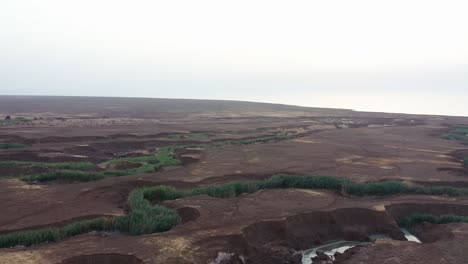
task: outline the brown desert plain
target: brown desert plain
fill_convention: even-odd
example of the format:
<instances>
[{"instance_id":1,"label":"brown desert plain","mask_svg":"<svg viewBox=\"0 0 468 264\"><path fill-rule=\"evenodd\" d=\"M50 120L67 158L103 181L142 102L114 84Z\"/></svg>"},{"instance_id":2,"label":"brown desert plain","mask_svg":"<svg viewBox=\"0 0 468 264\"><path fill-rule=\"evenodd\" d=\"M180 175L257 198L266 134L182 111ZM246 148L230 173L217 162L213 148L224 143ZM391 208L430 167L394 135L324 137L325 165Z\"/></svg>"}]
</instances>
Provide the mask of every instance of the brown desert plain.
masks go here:
<instances>
[{"instance_id":1,"label":"brown desert plain","mask_svg":"<svg viewBox=\"0 0 468 264\"><path fill-rule=\"evenodd\" d=\"M0 264L81 264L168 263L172 264L283 263L368 263L391 264L468 263L468 117L459 117L361 112L344 109L313 108L250 102L169 99L75 97L0 96ZM418 238L420 242L408 241L409 233Z\"/></svg>"}]
</instances>

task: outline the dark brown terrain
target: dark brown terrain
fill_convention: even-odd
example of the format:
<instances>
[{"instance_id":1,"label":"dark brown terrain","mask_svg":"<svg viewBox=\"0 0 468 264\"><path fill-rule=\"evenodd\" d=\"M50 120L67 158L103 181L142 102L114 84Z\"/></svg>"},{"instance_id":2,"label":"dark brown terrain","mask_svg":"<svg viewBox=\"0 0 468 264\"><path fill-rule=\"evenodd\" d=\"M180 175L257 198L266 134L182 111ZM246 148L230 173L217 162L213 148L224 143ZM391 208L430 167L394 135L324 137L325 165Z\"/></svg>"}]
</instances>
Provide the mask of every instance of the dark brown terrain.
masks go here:
<instances>
[{"instance_id":1,"label":"dark brown terrain","mask_svg":"<svg viewBox=\"0 0 468 264\"><path fill-rule=\"evenodd\" d=\"M138 169L142 164L129 161L110 164L105 162L117 158L148 156L156 149L169 146L196 145L202 147L186 147L175 151L182 164L165 167L156 172L138 173L88 181L23 181L20 176L53 173L56 169L39 165L0 167L0 236L20 231L63 226L68 223L100 216L114 217L128 214L127 199L132 190L148 186L163 185L182 190L229 182L267 179L276 174L313 175L331 176L360 183L395 180L411 186L443 186L455 188L468 188L468 173L461 160L468 155L468 146L459 141L443 138L453 127L468 126L468 118L360 112L349 110L297 107L293 106L229 101L68 97L24 97L0 96L0 144L22 144L22 148L0 149L0 161L22 161L46 163L89 162L95 165L94 172ZM396 222L415 213L468 216L468 196L422 195L409 193L359 196L335 190L289 188L285 189L266 189L229 198L218 198L200 195L161 202L163 206L176 209L182 221L169 231L136 236L101 232L89 232L60 241L0 249L0 263L44 264L131 263L246 263L300 263L297 252L334 240L368 241L370 235L379 234L389 237L364 246L356 247L336 257L335 263L418 263L468 263L468 223L433 224L423 223L414 227L411 232L421 240L422 244L406 241ZM240 144L230 144L208 147L200 145L232 141L244 141L286 134L286 139ZM313 263L333 263L327 259ZM5 121L7 115L15 121Z\"/></svg>"}]
</instances>

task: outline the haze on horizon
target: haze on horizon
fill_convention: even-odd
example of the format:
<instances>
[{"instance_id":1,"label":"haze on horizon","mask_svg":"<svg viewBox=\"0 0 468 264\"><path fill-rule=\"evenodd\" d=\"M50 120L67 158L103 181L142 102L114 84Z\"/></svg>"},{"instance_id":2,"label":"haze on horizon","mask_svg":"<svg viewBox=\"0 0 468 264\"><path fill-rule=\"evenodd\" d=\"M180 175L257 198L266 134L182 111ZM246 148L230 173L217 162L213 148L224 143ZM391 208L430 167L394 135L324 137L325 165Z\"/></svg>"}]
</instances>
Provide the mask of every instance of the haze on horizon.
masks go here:
<instances>
[{"instance_id":1,"label":"haze on horizon","mask_svg":"<svg viewBox=\"0 0 468 264\"><path fill-rule=\"evenodd\" d=\"M379 1L366 0L346 1L262 1L258 0L220 1L213 0L187 1L141 1L103 0L95 1L20 0L0 2L0 95L64 95L218 99L269 102L317 107L348 108L359 110L410 113L460 115L468 116L468 22L468 1L405 0Z\"/></svg>"}]
</instances>

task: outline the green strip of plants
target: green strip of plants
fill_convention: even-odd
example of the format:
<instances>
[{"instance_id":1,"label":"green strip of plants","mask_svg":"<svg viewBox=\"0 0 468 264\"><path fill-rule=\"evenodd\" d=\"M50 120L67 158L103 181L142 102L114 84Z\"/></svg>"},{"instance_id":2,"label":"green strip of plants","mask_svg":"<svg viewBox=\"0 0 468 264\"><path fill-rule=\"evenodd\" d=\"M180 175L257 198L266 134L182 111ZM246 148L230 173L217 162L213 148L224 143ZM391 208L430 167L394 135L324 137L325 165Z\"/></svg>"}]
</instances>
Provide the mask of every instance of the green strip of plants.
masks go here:
<instances>
[{"instance_id":1,"label":"green strip of plants","mask_svg":"<svg viewBox=\"0 0 468 264\"><path fill-rule=\"evenodd\" d=\"M14 149L27 147L28 146L24 144L14 143L2 143L1 145L0 143L0 148L1 150L10 149Z\"/></svg>"},{"instance_id":2,"label":"green strip of plants","mask_svg":"<svg viewBox=\"0 0 468 264\"><path fill-rule=\"evenodd\" d=\"M52 228L24 231L2 235L0 235L0 247L11 247L19 245L30 245L61 240L68 237L93 231L118 231L136 235L147 234L167 231L181 222L176 210L160 206L154 206L150 203L155 203L198 195L206 195L217 198L227 198L236 197L244 193L252 193L262 189L300 188L305 189L327 189L339 191L343 190L352 195L363 196L374 195L409 194L459 196L468 195L468 189L444 187L409 186L403 183L394 181L371 183L355 183L349 180L328 176L294 175L276 175L268 179L255 181L242 181L216 185L209 185L183 191L166 186L156 186L138 189L131 192L128 199L130 210L129 215L112 218L99 218L91 220L79 221L60 228ZM406 226L406 222L402 222L402 226Z\"/></svg>"},{"instance_id":3,"label":"green strip of plants","mask_svg":"<svg viewBox=\"0 0 468 264\"><path fill-rule=\"evenodd\" d=\"M468 216L452 215L440 215L440 216L429 214L423 214L417 213L409 216L399 221L398 222L398 223L401 227L410 228L414 226L415 225L425 222L436 224L460 223L468 223Z\"/></svg>"},{"instance_id":4,"label":"green strip of plants","mask_svg":"<svg viewBox=\"0 0 468 264\"><path fill-rule=\"evenodd\" d=\"M144 189L140 189L132 192L129 196L128 201L131 211L128 215L114 218L106 217L100 217L95 219L78 221L61 227L40 229L23 231L0 235L0 248L5 248L17 246L29 246L42 243L60 241L67 238L93 231L119 231L128 233L132 235L137 235L168 231L180 222L180 218L176 210L159 206L152 206L148 200L144 199Z\"/></svg>"},{"instance_id":5,"label":"green strip of plants","mask_svg":"<svg viewBox=\"0 0 468 264\"><path fill-rule=\"evenodd\" d=\"M443 135L443 138L450 140L453 140L460 141L463 143L468 143L468 127L462 127L464 126L460 127L456 127Z\"/></svg>"},{"instance_id":6,"label":"green strip of plants","mask_svg":"<svg viewBox=\"0 0 468 264\"><path fill-rule=\"evenodd\" d=\"M204 139L209 137L213 135L212 133L206 132L193 132L191 133L183 133L171 134L167 136L168 138L175 139Z\"/></svg>"},{"instance_id":7,"label":"green strip of plants","mask_svg":"<svg viewBox=\"0 0 468 264\"><path fill-rule=\"evenodd\" d=\"M28 175L19 178L22 180L28 182L45 182L58 180L75 182L78 181L84 182L89 181L100 180L109 177L123 176L141 173L147 173L156 172L163 168L163 167L180 165L180 160L177 159L174 150L167 148L158 151L155 155L149 156L134 157L115 159L108 162L113 163L121 161L139 162L144 164L137 168L113 171L91 172L86 172L78 170L60 170L48 173L33 175Z\"/></svg>"},{"instance_id":8,"label":"green strip of plants","mask_svg":"<svg viewBox=\"0 0 468 264\"><path fill-rule=\"evenodd\" d=\"M165 147L158 149L154 155L131 157L113 159L105 162L109 164L125 161L144 164L141 167L122 170L95 172L85 171L89 169L82 163L66 162L68 163L43 163L15 161L0 161L0 167L15 166L40 165L60 170L41 174L31 175L26 175L19 178L27 182L44 182L60 180L61 181L69 181L73 182L80 181L82 182L100 180L109 177L124 176L141 173L150 173L159 171L164 167L181 165L181 161L177 157L174 150L186 148L208 148L259 143L265 143L272 142L294 138L297 135L278 135L247 139L212 142L196 144L182 145ZM95 165L91 163L87 163L90 167Z\"/></svg>"},{"instance_id":9,"label":"green strip of plants","mask_svg":"<svg viewBox=\"0 0 468 264\"><path fill-rule=\"evenodd\" d=\"M91 170L97 167L93 163L89 162L45 162L27 161L7 160L3 160L1 161L0 162L0 168L13 167L14 167L37 166L54 169L75 170L84 170L82 171Z\"/></svg>"},{"instance_id":10,"label":"green strip of plants","mask_svg":"<svg viewBox=\"0 0 468 264\"><path fill-rule=\"evenodd\" d=\"M361 196L369 196L373 195L378 196L400 194L435 195L460 196L468 195L468 189L438 186L424 187L426 186L410 186L401 182L393 181L362 183L356 183L349 180L330 176L290 175L283 175L279 174L265 180L235 182L218 185L212 185L195 188L189 191L179 191L169 187L164 186L160 186L145 188L145 197L151 201L161 201L198 195L206 195L217 198L232 198L244 193L252 193L262 189L300 188L305 189L329 189L338 191L343 190L350 195Z\"/></svg>"}]
</instances>

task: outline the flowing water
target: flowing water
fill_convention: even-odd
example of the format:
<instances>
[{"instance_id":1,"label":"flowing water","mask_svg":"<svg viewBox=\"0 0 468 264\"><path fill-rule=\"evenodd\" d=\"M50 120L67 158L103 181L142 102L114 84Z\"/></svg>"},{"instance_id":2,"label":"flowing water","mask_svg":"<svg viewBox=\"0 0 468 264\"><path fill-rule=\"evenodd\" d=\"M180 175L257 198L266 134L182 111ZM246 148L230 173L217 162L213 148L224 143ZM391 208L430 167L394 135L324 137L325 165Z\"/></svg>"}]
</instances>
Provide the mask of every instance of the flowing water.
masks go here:
<instances>
[{"instance_id":1,"label":"flowing water","mask_svg":"<svg viewBox=\"0 0 468 264\"><path fill-rule=\"evenodd\" d=\"M342 253L349 249L350 249L356 246L367 245L371 243L369 242L347 241L338 241L326 244L307 250L306 250L302 253L303 255L302 260L302 264L311 264L313 263L312 259L318 256L317 253L323 253L328 256L329 256L330 259L334 259L334 255L337 253Z\"/></svg>"},{"instance_id":2,"label":"flowing water","mask_svg":"<svg viewBox=\"0 0 468 264\"><path fill-rule=\"evenodd\" d=\"M324 244L317 247L302 251L302 264L313 264L313 259L319 255L316 253L323 253L329 257L330 259L334 260L334 255L337 253L343 254L347 250L352 248L356 246L363 246L371 244L373 242L346 241L338 241L330 243ZM407 240L412 242L421 243L421 241L407 230L403 228L400 228ZM373 241L380 239L391 239L384 235L379 235L377 234L369 236L370 240Z\"/></svg>"},{"instance_id":3,"label":"flowing water","mask_svg":"<svg viewBox=\"0 0 468 264\"><path fill-rule=\"evenodd\" d=\"M401 230L404 234L406 239L409 241L418 243L422 243L421 242L417 237L412 234L407 230L403 228L401 228Z\"/></svg>"}]
</instances>

